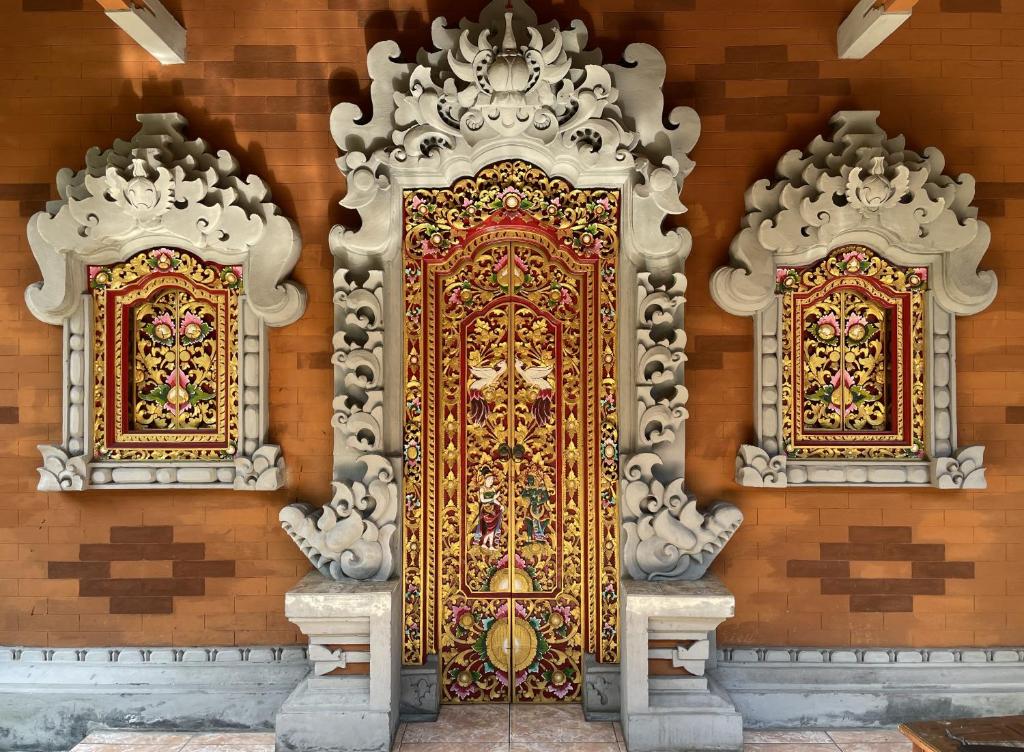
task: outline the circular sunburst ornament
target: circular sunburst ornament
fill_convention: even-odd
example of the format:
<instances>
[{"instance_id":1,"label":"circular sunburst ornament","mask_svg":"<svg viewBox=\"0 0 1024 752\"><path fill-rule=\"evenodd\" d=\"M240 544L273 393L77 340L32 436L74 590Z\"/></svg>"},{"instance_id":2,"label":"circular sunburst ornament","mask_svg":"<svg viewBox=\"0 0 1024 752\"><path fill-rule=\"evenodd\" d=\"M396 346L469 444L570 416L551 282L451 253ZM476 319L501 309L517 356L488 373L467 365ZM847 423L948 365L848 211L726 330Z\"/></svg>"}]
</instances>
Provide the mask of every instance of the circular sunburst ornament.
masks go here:
<instances>
[{"instance_id":1,"label":"circular sunburst ornament","mask_svg":"<svg viewBox=\"0 0 1024 752\"><path fill-rule=\"evenodd\" d=\"M594 244L595 239L592 233L588 232L583 232L580 236L580 241L582 246L588 247Z\"/></svg>"},{"instance_id":2,"label":"circular sunburst ornament","mask_svg":"<svg viewBox=\"0 0 1024 752\"><path fill-rule=\"evenodd\" d=\"M866 329L863 324L858 323L851 326L846 335L853 341L859 341L863 339L866 333Z\"/></svg>"},{"instance_id":3,"label":"circular sunburst ornament","mask_svg":"<svg viewBox=\"0 0 1024 752\"><path fill-rule=\"evenodd\" d=\"M519 196L513 193L508 193L503 200L503 205L506 210L513 211L517 210L521 204L521 200Z\"/></svg>"},{"instance_id":4,"label":"circular sunburst ornament","mask_svg":"<svg viewBox=\"0 0 1024 752\"><path fill-rule=\"evenodd\" d=\"M558 629L563 626L564 622L564 618L560 613L556 612L552 612L548 620L549 625L554 629Z\"/></svg>"},{"instance_id":5,"label":"circular sunburst ornament","mask_svg":"<svg viewBox=\"0 0 1024 752\"><path fill-rule=\"evenodd\" d=\"M533 663L537 648L537 633L525 619L515 617L510 620L505 618L495 622L487 634L486 643L487 655L490 662L494 667L506 673L517 673L526 669Z\"/></svg>"},{"instance_id":6,"label":"circular sunburst ornament","mask_svg":"<svg viewBox=\"0 0 1024 752\"><path fill-rule=\"evenodd\" d=\"M462 670L464 671L459 672L456 678L458 684L463 687L469 687L473 682L473 676L471 672L467 670Z\"/></svg>"},{"instance_id":7,"label":"circular sunburst ornament","mask_svg":"<svg viewBox=\"0 0 1024 752\"><path fill-rule=\"evenodd\" d=\"M474 623L474 619L472 613L467 612L461 615L459 619L459 625L464 628L468 629L472 627Z\"/></svg>"},{"instance_id":8,"label":"circular sunburst ornament","mask_svg":"<svg viewBox=\"0 0 1024 752\"><path fill-rule=\"evenodd\" d=\"M516 592L520 593L533 592L533 583L528 574L521 569L517 568L506 568L496 573L490 583L490 590L496 592Z\"/></svg>"},{"instance_id":9,"label":"circular sunburst ornament","mask_svg":"<svg viewBox=\"0 0 1024 752\"><path fill-rule=\"evenodd\" d=\"M817 332L819 338L823 340L831 340L836 336L836 332L833 326L829 324L823 324L818 327Z\"/></svg>"}]
</instances>

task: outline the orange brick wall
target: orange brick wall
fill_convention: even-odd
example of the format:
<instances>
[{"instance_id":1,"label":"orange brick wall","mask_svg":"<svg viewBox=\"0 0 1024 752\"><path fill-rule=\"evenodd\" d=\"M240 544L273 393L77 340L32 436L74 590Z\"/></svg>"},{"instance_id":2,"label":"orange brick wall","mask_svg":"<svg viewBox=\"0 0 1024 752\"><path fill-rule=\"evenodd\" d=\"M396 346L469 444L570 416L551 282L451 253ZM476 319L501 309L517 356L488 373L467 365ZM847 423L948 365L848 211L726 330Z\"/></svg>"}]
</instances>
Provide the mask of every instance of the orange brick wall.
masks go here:
<instances>
[{"instance_id":1,"label":"orange brick wall","mask_svg":"<svg viewBox=\"0 0 1024 752\"><path fill-rule=\"evenodd\" d=\"M626 43L639 39L659 46L669 61L667 100L696 107L704 127L684 196L695 243L689 263L689 486L702 500L729 499L742 507L748 520L715 567L737 595L737 617L722 629L723 644L987 645L1024 644L1024 356L1024 0L921 0L908 23L865 61L835 60L835 30L854 0L570 0L538 3L542 20L583 18L609 59L617 60ZM331 373L328 359L331 328L329 226L347 218L337 204L344 191L328 129L329 107L342 100L367 101L365 49L380 39L398 37L407 59L428 40L429 18L475 13L478 2L377 0L166 0L189 33L189 64L163 68L148 58L88 0L0 0L0 331L0 644L71 646L118 644L281 644L300 640L282 614L282 595L309 566L276 524L277 510L288 501L329 499ZM38 443L59 442L59 329L36 321L23 305L23 289L39 277L25 238L25 221L53 192L56 169L81 164L86 149L135 132L134 112L180 110L191 120L190 132L234 153L247 170L268 179L276 199L299 223L306 243L296 273L311 293L306 317L284 331L272 331L272 439L283 445L290 470L290 488L278 493L97 492L46 495L35 492ZM952 174L970 171L979 179L978 202L994 236L985 264L999 273L1000 295L988 311L958 324L960 441L987 445L989 490L975 493L886 490L741 490L731 482L735 447L752 438L751 323L722 313L711 303L706 284L739 226L745 190L754 180L770 176L783 150L804 147L839 108L882 109L882 126L908 135L911 147L940 146ZM850 578L879 580L866 592Z\"/></svg>"}]
</instances>

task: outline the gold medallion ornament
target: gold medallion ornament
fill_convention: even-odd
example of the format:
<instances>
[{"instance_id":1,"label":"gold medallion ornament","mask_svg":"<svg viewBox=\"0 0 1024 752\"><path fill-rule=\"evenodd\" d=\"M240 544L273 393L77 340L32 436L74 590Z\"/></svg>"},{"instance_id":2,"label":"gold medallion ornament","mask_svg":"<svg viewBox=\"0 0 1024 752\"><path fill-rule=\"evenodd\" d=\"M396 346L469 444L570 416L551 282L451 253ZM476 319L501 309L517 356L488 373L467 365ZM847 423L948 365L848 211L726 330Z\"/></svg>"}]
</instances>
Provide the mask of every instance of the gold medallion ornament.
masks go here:
<instances>
[{"instance_id":1,"label":"gold medallion ornament","mask_svg":"<svg viewBox=\"0 0 1024 752\"><path fill-rule=\"evenodd\" d=\"M579 190L523 161L497 163L447 189L405 192L405 331L406 403L404 437L404 662L420 664L429 653L440 654L444 702L522 701L543 702L571 701L580 697L583 652L594 653L601 662L618 660L618 474L615 318L619 196L615 190Z\"/></svg>"},{"instance_id":2,"label":"gold medallion ornament","mask_svg":"<svg viewBox=\"0 0 1024 752\"><path fill-rule=\"evenodd\" d=\"M242 267L211 264L181 250L158 248L142 252L117 265L89 267L89 282L94 308L94 458L100 460L222 460L234 455L238 433L237 322L242 280Z\"/></svg>"},{"instance_id":3,"label":"gold medallion ornament","mask_svg":"<svg viewBox=\"0 0 1024 752\"><path fill-rule=\"evenodd\" d=\"M925 458L925 294L928 272L924 267L904 268L892 265L864 246L843 246L811 268L781 267L777 270L777 291L782 297L783 358L782 413L787 455L796 458Z\"/></svg>"}]
</instances>

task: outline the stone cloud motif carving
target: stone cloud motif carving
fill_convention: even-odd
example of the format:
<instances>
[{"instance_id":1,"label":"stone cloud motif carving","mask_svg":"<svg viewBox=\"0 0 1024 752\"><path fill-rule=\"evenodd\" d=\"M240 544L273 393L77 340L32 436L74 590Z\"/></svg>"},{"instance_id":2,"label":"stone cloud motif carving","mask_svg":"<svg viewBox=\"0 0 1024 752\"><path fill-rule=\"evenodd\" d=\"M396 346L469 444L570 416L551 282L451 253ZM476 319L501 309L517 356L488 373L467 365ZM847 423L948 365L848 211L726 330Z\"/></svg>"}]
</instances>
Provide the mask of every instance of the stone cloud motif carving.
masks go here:
<instances>
[{"instance_id":1,"label":"stone cloud motif carving","mask_svg":"<svg viewBox=\"0 0 1024 752\"><path fill-rule=\"evenodd\" d=\"M28 240L44 279L29 286L24 295L29 309L39 320L64 326L64 444L40 447L44 463L40 470L39 490L82 490L93 487L222 487L250 490L275 489L284 483L284 467L279 447L264 443L267 422L266 365L266 326L282 326L295 321L305 310L306 292L289 277L302 249L297 228L272 200L268 186L259 177L241 174L237 161L227 151L212 151L202 139L189 140L185 135L186 119L178 113L139 114L140 130L129 140L117 140L109 149L90 148L82 170L61 169L56 178L59 197L29 219ZM237 316L238 434L233 454L210 462L120 461L93 457L91 416L94 315L88 268L122 263L140 252L166 245L222 266L228 284L243 290Z\"/></svg>"},{"instance_id":2,"label":"stone cloud motif carving","mask_svg":"<svg viewBox=\"0 0 1024 752\"><path fill-rule=\"evenodd\" d=\"M906 148L904 137L890 137L877 125L878 112L844 111L833 116L831 138L817 137L805 151L789 151L778 161L776 180L759 180L748 190L742 227L730 246L730 264L715 271L711 281L711 293L720 306L734 315L753 316L755 323L755 417L757 444L741 446L736 459L736 481L742 485L783 487L795 484L840 485L932 485L942 488L984 488L983 447L959 447L956 442L955 405L955 317L980 312L994 300L997 287L995 273L978 269L990 241L990 231L973 206L975 179L966 173L955 178L944 174L945 162L942 152L932 147L919 154ZM787 453L782 406L784 343L780 286L799 283L799 269L815 264L844 246L859 246L906 271L907 284L924 291L923 356L917 365L927 374L923 442L916 456L885 461L847 458L801 460ZM868 256L854 252L851 263Z\"/></svg>"},{"instance_id":3,"label":"stone cloud motif carving","mask_svg":"<svg viewBox=\"0 0 1024 752\"><path fill-rule=\"evenodd\" d=\"M337 162L348 183L343 205L361 214L360 228L333 227L330 240L335 259L335 498L323 511L301 503L281 511L281 522L318 569L331 577L386 579L394 574L402 441L401 322L403 217L402 194L406 189L443 188L500 160L524 160L579 187L616 188L624 197L620 231L622 294L618 311L619 350L637 357L621 374L619 450L633 505L623 518L628 530L623 563L632 578L699 578L743 518L737 509L721 504L705 516L681 490L685 458L686 389L684 385L683 266L692 242L684 229L662 230L666 217L685 212L679 193L693 165L688 156L701 130L696 112L679 106L666 113L662 89L667 65L656 49L643 43L626 47L623 65L602 63L600 50L586 50L588 31L579 20L564 29L556 22L541 24L524 0L493 0L481 12L479 21L464 19L454 28L441 17L431 24L432 50L420 50L415 63L403 62L396 42L376 43L367 57L373 112L367 115L348 102L334 107L330 128L342 155Z\"/></svg>"}]
</instances>

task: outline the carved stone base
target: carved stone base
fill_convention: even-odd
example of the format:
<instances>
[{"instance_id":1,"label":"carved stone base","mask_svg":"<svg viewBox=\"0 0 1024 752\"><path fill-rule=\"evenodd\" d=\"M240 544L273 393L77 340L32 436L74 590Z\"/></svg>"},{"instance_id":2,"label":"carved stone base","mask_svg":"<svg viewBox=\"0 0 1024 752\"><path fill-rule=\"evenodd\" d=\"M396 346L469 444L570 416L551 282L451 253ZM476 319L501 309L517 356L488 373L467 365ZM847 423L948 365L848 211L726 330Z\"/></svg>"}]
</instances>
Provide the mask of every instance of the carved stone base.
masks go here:
<instances>
[{"instance_id":1,"label":"carved stone base","mask_svg":"<svg viewBox=\"0 0 1024 752\"><path fill-rule=\"evenodd\" d=\"M276 748L280 752L388 752L398 724L400 681L400 602L398 582L335 581L313 571L285 596L285 614L310 639L309 656L313 663L312 671L286 700L276 718Z\"/></svg>"},{"instance_id":2,"label":"carved stone base","mask_svg":"<svg viewBox=\"0 0 1024 752\"><path fill-rule=\"evenodd\" d=\"M588 654L584 656L583 669L583 710L587 721L618 721L621 715L620 664L599 663L593 655Z\"/></svg>"},{"instance_id":3,"label":"carved stone base","mask_svg":"<svg viewBox=\"0 0 1024 752\"><path fill-rule=\"evenodd\" d=\"M734 615L734 597L715 576L707 575L697 581L623 582L622 675L621 723L630 752L668 752L674 750L737 750L741 748L743 723L728 694L708 672L714 630L726 619Z\"/></svg>"},{"instance_id":4,"label":"carved stone base","mask_svg":"<svg viewBox=\"0 0 1024 752\"><path fill-rule=\"evenodd\" d=\"M400 716L402 722L431 722L437 720L440 709L439 661L437 655L429 655L422 666L403 666L401 670L401 701Z\"/></svg>"}]
</instances>

